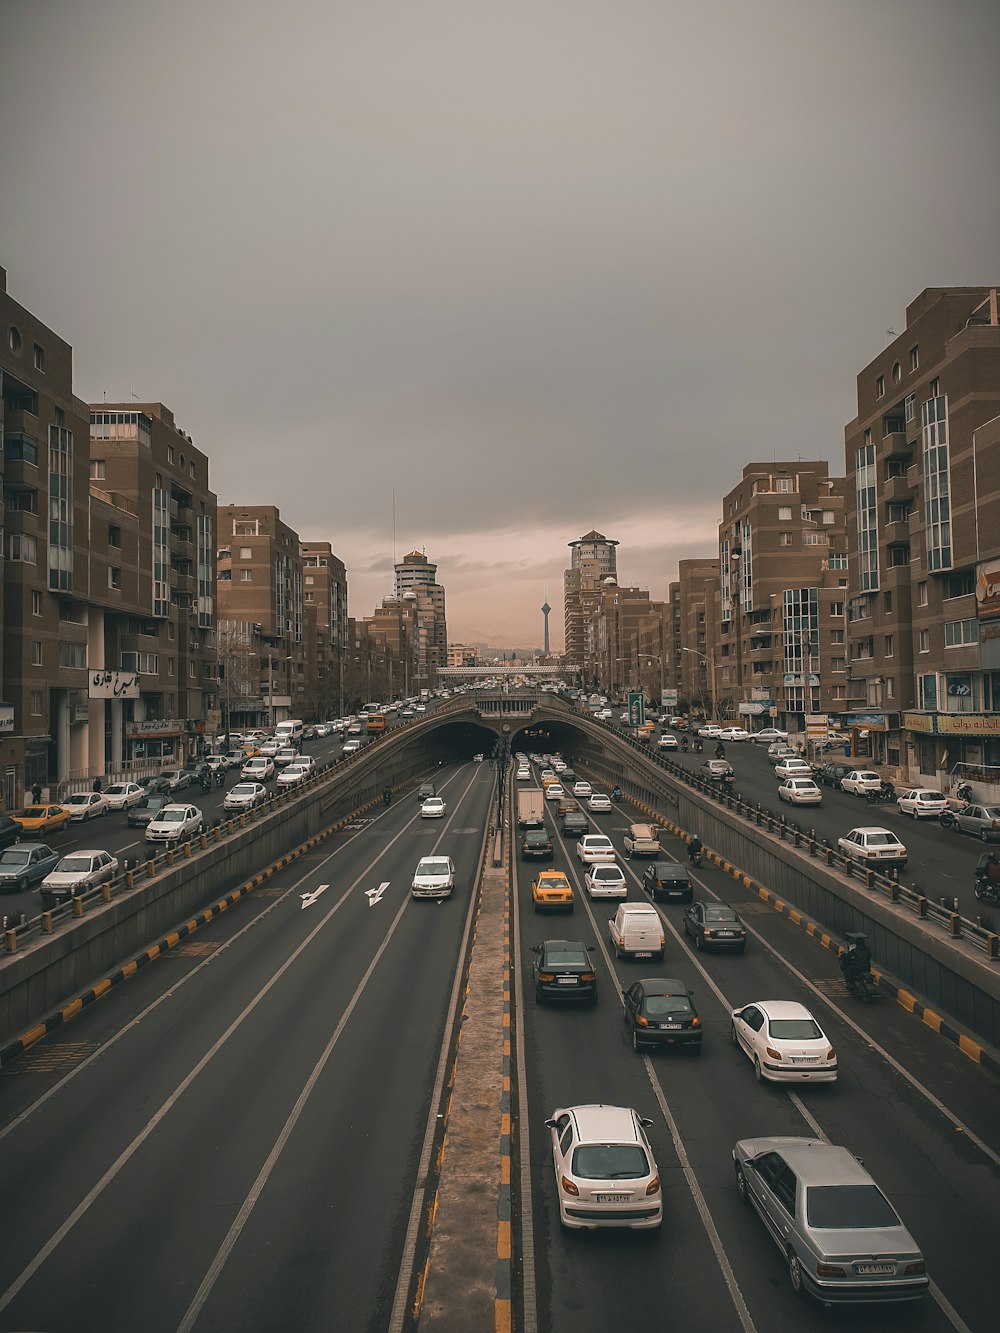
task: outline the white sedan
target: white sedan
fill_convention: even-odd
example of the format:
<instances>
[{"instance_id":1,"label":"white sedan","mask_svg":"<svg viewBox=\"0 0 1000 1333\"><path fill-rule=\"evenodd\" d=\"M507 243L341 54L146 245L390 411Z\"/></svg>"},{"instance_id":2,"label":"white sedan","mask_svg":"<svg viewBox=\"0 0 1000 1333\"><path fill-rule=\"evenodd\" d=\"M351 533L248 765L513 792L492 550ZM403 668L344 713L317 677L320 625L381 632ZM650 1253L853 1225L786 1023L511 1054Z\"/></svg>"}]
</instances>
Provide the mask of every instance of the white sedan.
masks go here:
<instances>
[{"instance_id":1,"label":"white sedan","mask_svg":"<svg viewBox=\"0 0 1000 1333\"><path fill-rule=\"evenodd\" d=\"M659 748L673 750L679 749L679 743L676 737L669 733L664 733L659 738L657 744Z\"/></svg>"},{"instance_id":2,"label":"white sedan","mask_svg":"<svg viewBox=\"0 0 1000 1333\"><path fill-rule=\"evenodd\" d=\"M613 863L591 863L585 875L584 882L586 890L590 898L627 898L628 892L626 880L621 867Z\"/></svg>"},{"instance_id":3,"label":"white sedan","mask_svg":"<svg viewBox=\"0 0 1000 1333\"><path fill-rule=\"evenodd\" d=\"M441 797L433 796L425 799L421 804L420 813L420 818L442 818L446 813L446 803Z\"/></svg>"},{"instance_id":4,"label":"white sedan","mask_svg":"<svg viewBox=\"0 0 1000 1333\"><path fill-rule=\"evenodd\" d=\"M742 742L750 739L750 733L744 728L737 726L723 728L719 733L718 740L725 742Z\"/></svg>"},{"instance_id":5,"label":"white sedan","mask_svg":"<svg viewBox=\"0 0 1000 1333\"><path fill-rule=\"evenodd\" d=\"M290 763L278 774L276 786L286 788L299 785L309 775L309 767L298 763Z\"/></svg>"},{"instance_id":6,"label":"white sedan","mask_svg":"<svg viewBox=\"0 0 1000 1333\"><path fill-rule=\"evenodd\" d=\"M594 813L608 813L613 809L610 797L604 793L594 792L587 800L587 808Z\"/></svg>"},{"instance_id":7,"label":"white sedan","mask_svg":"<svg viewBox=\"0 0 1000 1333\"><path fill-rule=\"evenodd\" d=\"M751 739L758 744L770 744L779 741L787 741L788 733L773 727L767 727L753 733Z\"/></svg>"},{"instance_id":8,"label":"white sedan","mask_svg":"<svg viewBox=\"0 0 1000 1333\"><path fill-rule=\"evenodd\" d=\"M796 1081L835 1082L838 1070L835 1049L810 1011L797 1002L767 1000L753 1003L731 1011L731 1041L751 1060L757 1081Z\"/></svg>"},{"instance_id":9,"label":"white sedan","mask_svg":"<svg viewBox=\"0 0 1000 1333\"><path fill-rule=\"evenodd\" d=\"M117 810L127 809L139 804L145 794L144 790L138 783L125 782L111 785L105 789L102 793L108 806L112 809Z\"/></svg>"},{"instance_id":10,"label":"white sedan","mask_svg":"<svg viewBox=\"0 0 1000 1333\"><path fill-rule=\"evenodd\" d=\"M812 768L807 762L799 757L786 756L775 765L775 775L783 779L812 777Z\"/></svg>"},{"instance_id":11,"label":"white sedan","mask_svg":"<svg viewBox=\"0 0 1000 1333\"><path fill-rule=\"evenodd\" d=\"M583 780L579 780L574 785L572 794L576 797L584 797L589 798L594 793L590 782Z\"/></svg>"},{"instance_id":12,"label":"white sedan","mask_svg":"<svg viewBox=\"0 0 1000 1333\"><path fill-rule=\"evenodd\" d=\"M857 861L869 869L876 869L880 867L903 869L908 861L907 849L894 832L881 826L857 827L838 840L838 848L841 853Z\"/></svg>"},{"instance_id":13,"label":"white sedan","mask_svg":"<svg viewBox=\"0 0 1000 1333\"><path fill-rule=\"evenodd\" d=\"M718 724L710 723L699 728L697 733L700 738L718 739L721 733L722 729Z\"/></svg>"},{"instance_id":14,"label":"white sedan","mask_svg":"<svg viewBox=\"0 0 1000 1333\"><path fill-rule=\"evenodd\" d=\"M793 804L822 804L822 791L811 777L789 777L778 788L779 798Z\"/></svg>"},{"instance_id":15,"label":"white sedan","mask_svg":"<svg viewBox=\"0 0 1000 1333\"><path fill-rule=\"evenodd\" d=\"M111 807L103 795L97 792L81 792L71 795L61 803L63 809L69 812L71 822L83 822L109 813Z\"/></svg>"},{"instance_id":16,"label":"white sedan","mask_svg":"<svg viewBox=\"0 0 1000 1333\"><path fill-rule=\"evenodd\" d=\"M224 810L241 811L253 808L265 802L268 798L268 791L260 782L240 782L230 789L224 797L223 806Z\"/></svg>"},{"instance_id":17,"label":"white sedan","mask_svg":"<svg viewBox=\"0 0 1000 1333\"><path fill-rule=\"evenodd\" d=\"M164 806L150 823L146 825L145 836L147 843L178 843L201 833L204 827L203 813L197 807L178 803Z\"/></svg>"},{"instance_id":18,"label":"white sedan","mask_svg":"<svg viewBox=\"0 0 1000 1333\"><path fill-rule=\"evenodd\" d=\"M531 769L519 768L516 774L516 781L530 781L532 776L530 770Z\"/></svg>"},{"instance_id":19,"label":"white sedan","mask_svg":"<svg viewBox=\"0 0 1000 1333\"><path fill-rule=\"evenodd\" d=\"M937 789L915 788L903 792L897 799L897 805L901 813L908 814L918 820L923 817L938 818L944 810L949 808L947 798Z\"/></svg>"},{"instance_id":20,"label":"white sedan","mask_svg":"<svg viewBox=\"0 0 1000 1333\"><path fill-rule=\"evenodd\" d=\"M566 794L564 787L560 783L550 781L544 789L545 799L549 801L561 800L565 798Z\"/></svg>"},{"instance_id":21,"label":"white sedan","mask_svg":"<svg viewBox=\"0 0 1000 1333\"><path fill-rule=\"evenodd\" d=\"M841 779L841 790L860 796L866 795L869 791L880 791L882 786L882 779L878 773L870 770L853 770Z\"/></svg>"}]
</instances>

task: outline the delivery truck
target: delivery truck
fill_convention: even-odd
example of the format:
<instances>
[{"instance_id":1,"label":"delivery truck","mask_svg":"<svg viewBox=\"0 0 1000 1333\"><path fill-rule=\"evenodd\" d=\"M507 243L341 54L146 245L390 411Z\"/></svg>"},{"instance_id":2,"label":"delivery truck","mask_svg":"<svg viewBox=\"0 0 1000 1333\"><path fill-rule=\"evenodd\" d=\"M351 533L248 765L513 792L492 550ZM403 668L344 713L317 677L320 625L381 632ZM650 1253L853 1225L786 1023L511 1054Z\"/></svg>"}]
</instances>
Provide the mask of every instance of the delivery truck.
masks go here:
<instances>
[{"instance_id":1,"label":"delivery truck","mask_svg":"<svg viewBox=\"0 0 1000 1333\"><path fill-rule=\"evenodd\" d=\"M545 800L543 791L538 788L531 788L517 790L517 825L522 828L535 827L542 827L544 823Z\"/></svg>"}]
</instances>

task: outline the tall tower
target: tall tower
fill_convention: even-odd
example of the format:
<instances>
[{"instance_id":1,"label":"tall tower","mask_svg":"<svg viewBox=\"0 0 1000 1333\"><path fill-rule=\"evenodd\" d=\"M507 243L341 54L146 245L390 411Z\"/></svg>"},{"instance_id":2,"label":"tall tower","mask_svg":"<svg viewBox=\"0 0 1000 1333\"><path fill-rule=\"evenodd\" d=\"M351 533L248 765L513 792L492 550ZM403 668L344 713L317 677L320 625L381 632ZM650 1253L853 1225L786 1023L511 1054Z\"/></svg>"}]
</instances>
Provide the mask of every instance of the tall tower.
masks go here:
<instances>
[{"instance_id":1,"label":"tall tower","mask_svg":"<svg viewBox=\"0 0 1000 1333\"><path fill-rule=\"evenodd\" d=\"M543 652L545 657L550 656L549 616L551 608L547 600L547 589L545 599L541 608L544 620L544 643Z\"/></svg>"}]
</instances>

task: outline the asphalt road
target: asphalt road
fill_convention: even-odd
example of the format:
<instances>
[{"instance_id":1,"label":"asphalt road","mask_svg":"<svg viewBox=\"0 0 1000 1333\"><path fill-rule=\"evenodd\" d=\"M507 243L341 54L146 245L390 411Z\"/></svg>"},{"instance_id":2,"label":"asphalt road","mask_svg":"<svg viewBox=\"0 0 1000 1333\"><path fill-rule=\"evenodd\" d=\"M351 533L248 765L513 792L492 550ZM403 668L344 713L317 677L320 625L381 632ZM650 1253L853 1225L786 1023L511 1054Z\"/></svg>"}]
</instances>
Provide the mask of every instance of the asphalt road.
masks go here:
<instances>
[{"instance_id":1,"label":"asphalt road","mask_svg":"<svg viewBox=\"0 0 1000 1333\"><path fill-rule=\"evenodd\" d=\"M1000 1128L996 1116L1000 1083L890 1002L868 1007L844 995L836 960L788 921L711 867L697 872L697 895L733 903L752 933L745 956L699 955L681 935L681 905L659 905L668 938L664 963L616 961L607 944L607 925L618 904L586 901L574 849L555 834L556 865L568 870L577 891L577 906L572 917L540 917L531 911L530 880L538 863L518 864L516 937L524 1003L522 1055L529 1114L519 1139L530 1160L537 1328L601 1332L616 1327L783 1332L817 1329L985 1330L996 1326L996 1304L990 1279L1000 1166ZM916 1306L825 1311L793 1297L784 1263L756 1216L737 1202L731 1153L736 1140L754 1134L819 1135L856 1151L900 1212L924 1251L936 1293ZM665 1221L659 1237L627 1232L568 1233L559 1226L546 1118L558 1107L587 1102L631 1105L654 1121L651 1137L664 1184ZM757 1086L750 1063L729 1041L730 1009L763 998L796 999L810 1006L839 1052L840 1076L836 1086ZM619 990L643 974L677 977L693 990L705 1029L704 1052L636 1055L626 1037ZM538 1006L531 987L530 945L546 937L573 937L595 946L601 992L597 1008ZM608 833L619 847L630 816L625 806L591 820L595 829ZM631 900L645 897L637 885L643 862L623 863ZM734 767L757 773L757 761L734 746ZM667 852L683 860L684 846L664 836ZM829 815L850 798L833 797Z\"/></svg>"},{"instance_id":2,"label":"asphalt road","mask_svg":"<svg viewBox=\"0 0 1000 1333\"><path fill-rule=\"evenodd\" d=\"M423 1138L437 1110L432 1095L488 812L493 773L487 765L472 764L441 771L448 818L425 822L411 793L306 855L164 958L37 1046L0 1075L5 1204L0 1213L0 1329L93 1330L383 1330L390 1320ZM451 854L458 868L456 893L446 903L414 902L408 892L416 860L435 849Z\"/></svg>"}]
</instances>

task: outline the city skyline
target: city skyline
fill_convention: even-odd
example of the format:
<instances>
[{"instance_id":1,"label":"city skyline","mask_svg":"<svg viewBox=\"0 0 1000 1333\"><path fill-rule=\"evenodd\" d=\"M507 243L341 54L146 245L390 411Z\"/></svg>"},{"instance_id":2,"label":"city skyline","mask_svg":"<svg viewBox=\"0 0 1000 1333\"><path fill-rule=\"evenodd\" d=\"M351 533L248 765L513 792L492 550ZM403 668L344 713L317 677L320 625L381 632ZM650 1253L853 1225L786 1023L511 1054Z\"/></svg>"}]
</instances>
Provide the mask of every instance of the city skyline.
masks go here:
<instances>
[{"instance_id":1,"label":"city skyline","mask_svg":"<svg viewBox=\"0 0 1000 1333\"><path fill-rule=\"evenodd\" d=\"M278 25L265 5L245 0L236 26L225 5L137 9L121 0L35 5L16 1L6 7L0 112L11 127L0 227L10 292L74 346L76 391L87 401L164 401L209 458L220 503L275 503L305 541L329 541L348 567L351 615L364 616L391 590L391 487L397 489L397 549L427 547L448 587L450 632L458 639L493 637L499 646L538 638L538 587L560 585L565 542L592 525L623 540L623 578L663 597L679 560L714 548L720 491L749 458L825 458L839 475L858 373L902 325L904 307L926 287L989 281L995 260L997 102L980 94L991 83L1000 9L976 0L915 10L904 0L837 6L721 3L693 9L637 0L613 9L579 0L492 10L433 0L416 10L296 0ZM43 86L48 114L23 117Z\"/></svg>"}]
</instances>

